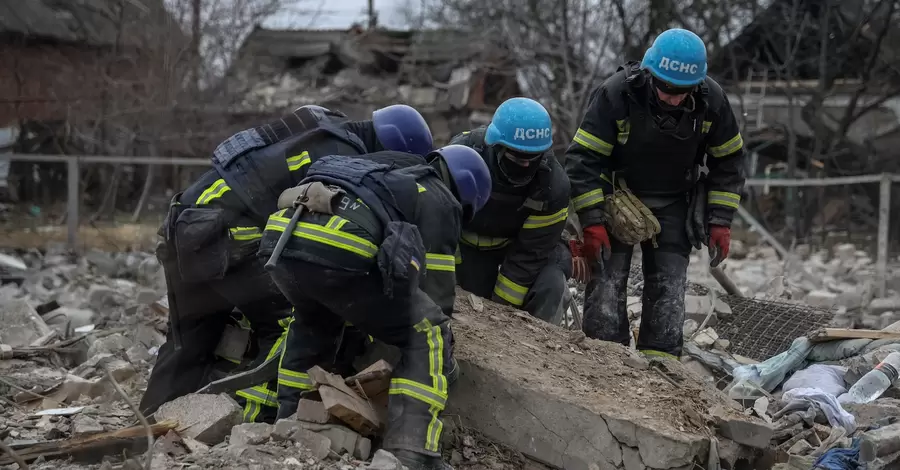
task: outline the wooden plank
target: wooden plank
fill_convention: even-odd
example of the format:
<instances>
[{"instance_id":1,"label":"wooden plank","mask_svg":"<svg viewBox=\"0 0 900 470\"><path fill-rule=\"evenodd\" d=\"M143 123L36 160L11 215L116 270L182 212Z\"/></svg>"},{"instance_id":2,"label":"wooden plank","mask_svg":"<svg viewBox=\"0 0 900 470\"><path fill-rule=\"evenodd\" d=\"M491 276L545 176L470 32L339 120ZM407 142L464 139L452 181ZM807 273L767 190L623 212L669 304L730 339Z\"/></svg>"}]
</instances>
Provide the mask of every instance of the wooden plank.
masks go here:
<instances>
[{"instance_id":1,"label":"wooden plank","mask_svg":"<svg viewBox=\"0 0 900 470\"><path fill-rule=\"evenodd\" d=\"M881 330L847 329L840 328L823 328L815 331L809 334L810 340L814 342L821 342L837 340L854 339L869 339L873 340L890 339L895 339L900 340L900 333Z\"/></svg>"},{"instance_id":2,"label":"wooden plank","mask_svg":"<svg viewBox=\"0 0 900 470\"><path fill-rule=\"evenodd\" d=\"M382 427L381 421L371 404L354 393L347 394L340 390L329 385L319 385L318 390L324 405L328 412L362 435L368 437L377 435Z\"/></svg>"},{"instance_id":3,"label":"wooden plank","mask_svg":"<svg viewBox=\"0 0 900 470\"><path fill-rule=\"evenodd\" d=\"M366 398L372 399L372 398L389 389L392 372L392 368L389 363L382 359L378 361L352 377L345 379L345 384L352 387L360 387Z\"/></svg>"},{"instance_id":4,"label":"wooden plank","mask_svg":"<svg viewBox=\"0 0 900 470\"><path fill-rule=\"evenodd\" d=\"M41 457L48 459L73 457L77 460L99 462L105 455L115 455L127 452L132 455L146 451L147 436L146 429L142 425L64 441L41 442L16 450L17 454L26 461L31 461ZM164 435L177 427L177 423L173 421L165 421L151 426L151 432L155 438ZM9 465L15 463L13 459L7 455L2 455L0 459L0 465Z\"/></svg>"}]
</instances>

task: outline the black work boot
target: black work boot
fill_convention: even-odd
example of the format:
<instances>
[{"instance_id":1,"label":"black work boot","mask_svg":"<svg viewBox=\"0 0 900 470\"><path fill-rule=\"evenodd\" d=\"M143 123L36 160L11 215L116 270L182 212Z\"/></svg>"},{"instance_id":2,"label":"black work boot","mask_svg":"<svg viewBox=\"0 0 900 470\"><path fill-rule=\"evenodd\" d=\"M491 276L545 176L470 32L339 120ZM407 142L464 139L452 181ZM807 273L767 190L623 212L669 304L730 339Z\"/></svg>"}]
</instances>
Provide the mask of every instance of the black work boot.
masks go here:
<instances>
[{"instance_id":1,"label":"black work boot","mask_svg":"<svg viewBox=\"0 0 900 470\"><path fill-rule=\"evenodd\" d=\"M405 466L410 470L454 470L453 467L446 463L439 457L431 456L407 450L399 449L394 449L389 451Z\"/></svg>"}]
</instances>

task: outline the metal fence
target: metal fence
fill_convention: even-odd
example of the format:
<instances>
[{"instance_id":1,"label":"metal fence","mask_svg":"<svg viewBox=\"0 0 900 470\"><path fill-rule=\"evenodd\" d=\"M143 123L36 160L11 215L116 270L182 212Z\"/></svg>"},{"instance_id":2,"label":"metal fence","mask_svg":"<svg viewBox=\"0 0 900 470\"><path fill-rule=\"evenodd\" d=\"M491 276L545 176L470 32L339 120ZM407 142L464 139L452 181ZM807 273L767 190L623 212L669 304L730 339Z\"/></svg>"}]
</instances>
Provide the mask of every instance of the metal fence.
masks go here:
<instances>
[{"instance_id":1,"label":"metal fence","mask_svg":"<svg viewBox=\"0 0 900 470\"><path fill-rule=\"evenodd\" d=\"M78 240L80 188L79 178L81 165L98 163L105 164L179 166L211 166L208 159L130 156L51 155L6 154L1 156L6 160L35 163L51 162L67 164L67 243L70 249L76 249ZM900 175L888 174L881 174L845 177L806 179L748 179L746 185L750 187L827 187L866 184L879 184L879 194L876 266L878 277L878 288L881 295L885 292L888 256L892 183L900 182ZM746 208L741 207L737 213L785 258L793 255L754 218Z\"/></svg>"}]
</instances>

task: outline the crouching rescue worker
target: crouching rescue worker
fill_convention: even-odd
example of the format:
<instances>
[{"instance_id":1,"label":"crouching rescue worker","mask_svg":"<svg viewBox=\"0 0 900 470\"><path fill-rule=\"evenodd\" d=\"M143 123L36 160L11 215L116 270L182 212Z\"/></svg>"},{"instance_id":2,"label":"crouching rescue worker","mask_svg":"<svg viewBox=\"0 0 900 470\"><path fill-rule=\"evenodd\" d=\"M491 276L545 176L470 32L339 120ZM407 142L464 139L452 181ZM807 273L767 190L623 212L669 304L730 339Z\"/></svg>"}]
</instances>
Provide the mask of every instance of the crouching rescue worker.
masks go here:
<instances>
[{"instance_id":1,"label":"crouching rescue worker","mask_svg":"<svg viewBox=\"0 0 900 470\"><path fill-rule=\"evenodd\" d=\"M390 384L389 412L383 447L396 455L411 470L446 469L440 457L441 413L447 400L452 340L446 303L453 301L455 285L451 269L461 224L475 216L488 199L491 188L490 174L482 159L470 148L450 145L432 152L429 165L388 164L393 157L403 161L403 154L388 152L356 158L329 155L312 164L305 180L281 199L282 210L269 217L259 254L271 257L267 267L277 285L294 306L294 320L282 359L282 372L292 374L293 387L279 386L279 419L295 414L301 392L312 388L307 369L328 362L335 353L336 341L346 320L376 339L399 348L402 354Z\"/></svg>"},{"instance_id":2,"label":"crouching rescue worker","mask_svg":"<svg viewBox=\"0 0 900 470\"><path fill-rule=\"evenodd\" d=\"M569 182L564 170L552 153L552 126L550 116L543 106L534 100L519 97L507 100L498 107L489 125L463 133L452 139L451 143L469 146L480 154L490 169L493 185L492 194L485 208L471 221L463 226L457 270L457 279L460 286L476 295L520 308L543 320L556 324L561 322L567 289L566 278L571 277L572 261L571 254L562 236L568 214Z\"/></svg>"},{"instance_id":3,"label":"crouching rescue worker","mask_svg":"<svg viewBox=\"0 0 900 470\"><path fill-rule=\"evenodd\" d=\"M257 255L260 240L269 215L277 210L277 201L282 191L300 182L313 160L331 154L358 155L389 148L420 160L432 147L432 135L422 116L414 109L401 104L374 111L371 121L350 121L345 115L317 106L304 106L274 122L239 132L219 145L213 156L214 167L183 192L175 196L160 234L166 238L157 251L166 275L170 311L167 341L161 348L140 406L144 413L152 413L163 403L197 390L218 377L213 372L216 348L232 310L237 307L249 321L259 344L259 355L250 366L255 366L280 355L290 318L290 304L274 284ZM248 421L273 421L277 410L276 384L274 380L236 392L245 407L244 419Z\"/></svg>"},{"instance_id":4,"label":"crouching rescue worker","mask_svg":"<svg viewBox=\"0 0 900 470\"><path fill-rule=\"evenodd\" d=\"M567 153L566 165L572 186L572 199L583 229L584 253L593 262L593 278L587 287L583 329L588 337L629 344L631 336L626 310L626 289L634 244L641 243L644 279L641 325L636 347L648 355L681 356L687 266L692 246L708 245L715 266L727 256L730 242L730 226L743 188L743 143L733 111L721 87L707 75L706 46L696 34L682 29L672 29L661 34L647 51L641 63L629 62L593 91L587 111ZM697 175L704 159L709 173L702 179Z\"/></svg>"}]
</instances>

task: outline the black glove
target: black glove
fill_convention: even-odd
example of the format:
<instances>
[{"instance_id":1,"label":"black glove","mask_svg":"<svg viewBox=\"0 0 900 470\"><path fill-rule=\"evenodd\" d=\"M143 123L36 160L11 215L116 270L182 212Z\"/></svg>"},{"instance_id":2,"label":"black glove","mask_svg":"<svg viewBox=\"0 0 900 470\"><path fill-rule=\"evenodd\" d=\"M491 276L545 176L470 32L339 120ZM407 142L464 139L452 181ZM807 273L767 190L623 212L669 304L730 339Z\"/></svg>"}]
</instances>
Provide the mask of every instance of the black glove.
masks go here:
<instances>
[{"instance_id":1,"label":"black glove","mask_svg":"<svg viewBox=\"0 0 900 470\"><path fill-rule=\"evenodd\" d=\"M706 185L701 179L694 187L691 192L686 221L686 231L688 239L691 244L695 249L699 249L707 243L708 238L706 218L707 197L706 190Z\"/></svg>"}]
</instances>

